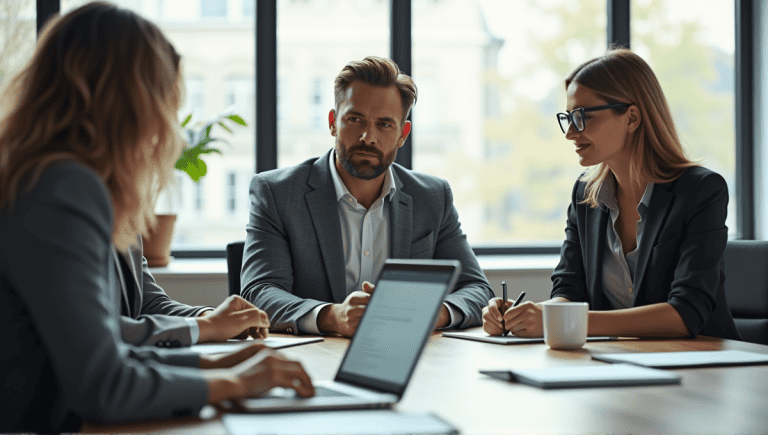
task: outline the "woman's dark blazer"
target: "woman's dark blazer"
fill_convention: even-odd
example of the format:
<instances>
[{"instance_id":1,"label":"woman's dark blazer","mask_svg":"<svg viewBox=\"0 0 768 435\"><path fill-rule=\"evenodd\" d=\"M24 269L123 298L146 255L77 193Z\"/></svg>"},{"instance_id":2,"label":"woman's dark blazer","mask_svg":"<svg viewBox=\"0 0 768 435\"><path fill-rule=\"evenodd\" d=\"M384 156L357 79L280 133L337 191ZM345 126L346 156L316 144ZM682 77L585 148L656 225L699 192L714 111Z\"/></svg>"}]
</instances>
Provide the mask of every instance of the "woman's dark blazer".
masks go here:
<instances>
[{"instance_id":1,"label":"woman's dark blazer","mask_svg":"<svg viewBox=\"0 0 768 435\"><path fill-rule=\"evenodd\" d=\"M650 202L648 216L640 243L633 283L634 307L663 302L671 304L680 314L693 338L700 334L731 339L740 339L724 294L724 268L723 255L728 236L726 224L728 193L726 182L721 175L702 167L691 167L675 180L655 185ZM553 286L551 297L563 297L573 301L589 302L591 310L606 310L612 308L602 289L603 257L606 245L607 225L611 222L610 213L599 207L593 208L583 202L586 183L578 180L573 188L572 201L569 207L565 240L561 249L561 259L552 276Z\"/></svg>"},{"instance_id":2,"label":"woman's dark blazer","mask_svg":"<svg viewBox=\"0 0 768 435\"><path fill-rule=\"evenodd\" d=\"M199 355L175 350L133 347L121 341L120 320L120 294L111 241L113 220L111 197L102 179L90 168L69 160L50 164L30 191L19 195L12 208L0 211L0 351L0 432L76 432L82 420L112 422L197 414L207 400L207 385L199 365Z\"/></svg>"}]
</instances>

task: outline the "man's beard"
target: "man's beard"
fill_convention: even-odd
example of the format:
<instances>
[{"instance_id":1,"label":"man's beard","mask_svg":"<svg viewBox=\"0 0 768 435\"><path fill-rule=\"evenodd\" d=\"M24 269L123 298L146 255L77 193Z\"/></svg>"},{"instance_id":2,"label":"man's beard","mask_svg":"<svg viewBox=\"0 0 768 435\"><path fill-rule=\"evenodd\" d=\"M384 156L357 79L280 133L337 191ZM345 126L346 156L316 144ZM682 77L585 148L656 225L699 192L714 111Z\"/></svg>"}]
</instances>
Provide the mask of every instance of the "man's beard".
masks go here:
<instances>
[{"instance_id":1,"label":"man's beard","mask_svg":"<svg viewBox=\"0 0 768 435\"><path fill-rule=\"evenodd\" d=\"M337 158L346 172L354 177L365 180L370 180L376 178L389 168L395 160L397 153L397 147L391 153L386 156L375 147L362 144L355 145L348 148L342 144L340 138L337 137L335 149ZM363 152L372 154L378 157L380 164L376 165L372 165L366 161L358 163L352 162L351 157L356 152Z\"/></svg>"}]
</instances>

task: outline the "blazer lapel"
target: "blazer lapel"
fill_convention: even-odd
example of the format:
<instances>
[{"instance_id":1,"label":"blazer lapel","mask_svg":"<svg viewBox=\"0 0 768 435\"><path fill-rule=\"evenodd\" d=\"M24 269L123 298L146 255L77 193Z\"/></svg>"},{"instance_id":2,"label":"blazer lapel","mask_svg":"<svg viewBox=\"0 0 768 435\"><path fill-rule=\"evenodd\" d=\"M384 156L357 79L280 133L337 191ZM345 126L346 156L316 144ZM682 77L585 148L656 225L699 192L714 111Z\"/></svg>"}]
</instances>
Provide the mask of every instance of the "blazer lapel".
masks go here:
<instances>
[{"instance_id":1,"label":"blazer lapel","mask_svg":"<svg viewBox=\"0 0 768 435\"><path fill-rule=\"evenodd\" d=\"M132 308L134 313L141 314L143 303L143 293L141 285L143 272L143 263L140 258L135 257L143 255L143 245L141 250L131 249L129 254L122 254L126 261L131 272L131 277L125 277L126 283L127 285L129 279L133 280L134 290L134 299Z\"/></svg>"},{"instance_id":2,"label":"blazer lapel","mask_svg":"<svg viewBox=\"0 0 768 435\"><path fill-rule=\"evenodd\" d=\"M134 318L137 317L132 315L133 311L133 306L127 292L126 283L126 277L124 276L119 256L120 255L114 247L112 249L114 263L117 274L118 280L122 295L123 301L121 311L122 315Z\"/></svg>"},{"instance_id":3,"label":"blazer lapel","mask_svg":"<svg viewBox=\"0 0 768 435\"><path fill-rule=\"evenodd\" d=\"M670 187L672 183L655 184L648 212L648 217L643 229L643 233L640 241L636 267L634 277L633 289L634 295L634 306L637 306L638 299L645 286L647 268L649 261L652 249L656 244L660 232L668 216L671 204L674 198L674 193L669 191Z\"/></svg>"},{"instance_id":4,"label":"blazer lapel","mask_svg":"<svg viewBox=\"0 0 768 435\"><path fill-rule=\"evenodd\" d=\"M592 214L592 218L588 220L590 224L586 229L586 240L591 241L595 241L595 243L587 243L587 250L586 265L592 264L595 267L586 267L588 291L591 297L591 310L602 310L603 300L602 279L604 247L606 243L606 234L608 222L610 221L610 215L600 207L593 208L587 207L587 213Z\"/></svg>"},{"instance_id":5,"label":"blazer lapel","mask_svg":"<svg viewBox=\"0 0 768 435\"><path fill-rule=\"evenodd\" d=\"M390 204L390 258L408 259L410 256L410 249L412 226L412 197L402 190L403 185L393 170L392 172L396 188Z\"/></svg>"},{"instance_id":6,"label":"blazer lapel","mask_svg":"<svg viewBox=\"0 0 768 435\"><path fill-rule=\"evenodd\" d=\"M345 263L342 238L337 199L329 166L329 152L314 163L308 182L314 190L305 195L309 211L320 248L334 301L339 304L346 298L345 273Z\"/></svg>"}]
</instances>

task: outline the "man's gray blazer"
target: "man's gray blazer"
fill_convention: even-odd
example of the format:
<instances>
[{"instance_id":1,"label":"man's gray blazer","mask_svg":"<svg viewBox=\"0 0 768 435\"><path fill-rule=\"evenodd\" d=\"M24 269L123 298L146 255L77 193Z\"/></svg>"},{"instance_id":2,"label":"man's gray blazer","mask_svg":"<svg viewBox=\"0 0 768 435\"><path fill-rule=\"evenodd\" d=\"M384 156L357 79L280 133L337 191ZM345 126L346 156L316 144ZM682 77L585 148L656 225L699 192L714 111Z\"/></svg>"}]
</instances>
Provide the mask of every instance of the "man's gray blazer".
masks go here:
<instances>
[{"instance_id":1,"label":"man's gray blazer","mask_svg":"<svg viewBox=\"0 0 768 435\"><path fill-rule=\"evenodd\" d=\"M115 265L120 268L119 256L121 256L127 265L130 273L118 273L121 292L121 334L124 341L134 345L160 345L164 347L191 346L190 326L184 317L195 317L210 307L191 306L171 300L155 280L149 270L147 261L143 256L143 247L141 238L135 243L126 255L113 249ZM133 286L134 292L128 292L127 285Z\"/></svg>"},{"instance_id":2,"label":"man's gray blazer","mask_svg":"<svg viewBox=\"0 0 768 435\"><path fill-rule=\"evenodd\" d=\"M207 401L207 385L202 371L190 369L199 366L199 356L190 352L136 347L122 342L120 334L120 296L111 244L113 220L110 195L100 176L86 166L72 162L56 162L47 167L32 190L21 194L12 208L0 211L0 331L0 384L0 432L78 432L81 419L110 422L196 414Z\"/></svg>"},{"instance_id":3,"label":"man's gray blazer","mask_svg":"<svg viewBox=\"0 0 768 435\"><path fill-rule=\"evenodd\" d=\"M337 199L330 170L329 157L330 151L323 156L289 168L275 170L253 175L250 186L250 213L241 276L241 295L269 314L272 330L298 334L297 320L322 303L342 303L346 297L345 280L345 261ZM390 257L405 259L456 259L462 263L462 272L456 287L444 301L462 313L463 319L458 328L464 328L481 324L482 310L493 293L461 229L448 183L442 179L408 170L395 163L393 169L396 191L391 201L390 216Z\"/></svg>"}]
</instances>

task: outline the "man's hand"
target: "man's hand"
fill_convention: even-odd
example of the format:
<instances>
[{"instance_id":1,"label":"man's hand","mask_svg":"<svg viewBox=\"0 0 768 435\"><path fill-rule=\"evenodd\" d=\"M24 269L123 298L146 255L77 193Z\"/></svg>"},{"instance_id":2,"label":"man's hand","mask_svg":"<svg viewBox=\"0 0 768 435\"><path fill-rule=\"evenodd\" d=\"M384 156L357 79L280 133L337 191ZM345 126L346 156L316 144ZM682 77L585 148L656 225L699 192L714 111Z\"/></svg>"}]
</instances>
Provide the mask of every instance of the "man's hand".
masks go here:
<instances>
[{"instance_id":1,"label":"man's hand","mask_svg":"<svg viewBox=\"0 0 768 435\"><path fill-rule=\"evenodd\" d=\"M322 332L326 332L337 333L348 338L353 336L366 307L375 288L375 286L366 281L362 285L362 291L356 291L349 294L343 303L329 305L322 308L318 315L317 321L318 329Z\"/></svg>"},{"instance_id":2,"label":"man's hand","mask_svg":"<svg viewBox=\"0 0 768 435\"><path fill-rule=\"evenodd\" d=\"M267 349L260 352L251 358L233 368L240 388L239 397L256 397L262 395L274 387L280 387L294 389L299 397L312 397L315 393L310 377L299 362L287 359L277 351Z\"/></svg>"},{"instance_id":3,"label":"man's hand","mask_svg":"<svg viewBox=\"0 0 768 435\"><path fill-rule=\"evenodd\" d=\"M231 295L224 302L215 309L202 314L197 319L200 329L199 343L208 342L224 341L231 338L247 338L248 334L256 338L266 338L269 325L269 320L266 313L241 297L236 295Z\"/></svg>"}]
</instances>

